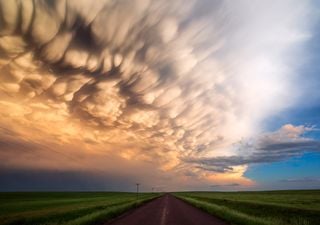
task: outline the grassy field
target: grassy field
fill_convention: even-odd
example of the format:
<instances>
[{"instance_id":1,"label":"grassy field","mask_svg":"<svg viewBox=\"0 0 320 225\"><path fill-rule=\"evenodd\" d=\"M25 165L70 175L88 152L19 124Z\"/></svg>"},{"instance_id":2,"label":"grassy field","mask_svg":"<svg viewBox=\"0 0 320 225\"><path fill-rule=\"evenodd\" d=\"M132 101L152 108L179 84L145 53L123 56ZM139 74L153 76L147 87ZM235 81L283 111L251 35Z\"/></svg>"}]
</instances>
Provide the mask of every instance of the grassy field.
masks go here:
<instances>
[{"instance_id":1,"label":"grassy field","mask_svg":"<svg viewBox=\"0 0 320 225\"><path fill-rule=\"evenodd\" d=\"M175 193L176 196L196 206L233 224L242 225L320 225L320 190L304 191L277 191L255 192L189 192Z\"/></svg>"},{"instance_id":2,"label":"grassy field","mask_svg":"<svg viewBox=\"0 0 320 225\"><path fill-rule=\"evenodd\" d=\"M22 225L61 225L74 225L95 224L112 218L153 198L158 196L157 194L143 193L139 194L138 200L135 193L107 193L88 192L82 193L78 192L68 193L59 192L55 193L50 193L0 193L0 224L13 225L17 224Z\"/></svg>"}]
</instances>

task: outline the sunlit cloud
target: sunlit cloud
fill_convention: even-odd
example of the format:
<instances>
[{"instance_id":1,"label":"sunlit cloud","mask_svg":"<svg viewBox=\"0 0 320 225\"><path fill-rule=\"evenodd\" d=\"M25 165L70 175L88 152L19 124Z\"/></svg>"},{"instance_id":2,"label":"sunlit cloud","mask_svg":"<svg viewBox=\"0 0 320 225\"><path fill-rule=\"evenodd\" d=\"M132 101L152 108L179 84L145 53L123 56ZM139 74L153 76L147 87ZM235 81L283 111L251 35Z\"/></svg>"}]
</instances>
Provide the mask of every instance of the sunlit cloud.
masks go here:
<instances>
[{"instance_id":1,"label":"sunlit cloud","mask_svg":"<svg viewBox=\"0 0 320 225\"><path fill-rule=\"evenodd\" d=\"M292 63L297 57L302 55L301 46L311 37L312 7L308 1L282 1L271 4L267 1L155 1L151 0L119 1L75 1L71 0L59 1L11 1L1 0L0 5L0 125L3 129L0 134L5 147L1 149L1 157L8 159L7 167L14 167L84 170L114 171L124 176L147 177L151 178L153 173L158 186L183 185L208 184L213 181L229 183L253 184L250 180L243 177L247 165L254 161L255 149L248 149L249 159L237 155L233 146L240 140L252 137L261 131L261 122L266 118L296 103L298 98L295 68L300 65ZM316 144L297 135L298 141L290 143L295 145L294 149ZM266 140L263 150L283 143L270 143ZM132 164L139 166L134 175L130 172ZM23 146L31 151L27 158ZM276 156L266 155L263 161ZM124 168L120 171L115 169L120 165ZM20 154L14 152L21 148Z\"/></svg>"}]
</instances>

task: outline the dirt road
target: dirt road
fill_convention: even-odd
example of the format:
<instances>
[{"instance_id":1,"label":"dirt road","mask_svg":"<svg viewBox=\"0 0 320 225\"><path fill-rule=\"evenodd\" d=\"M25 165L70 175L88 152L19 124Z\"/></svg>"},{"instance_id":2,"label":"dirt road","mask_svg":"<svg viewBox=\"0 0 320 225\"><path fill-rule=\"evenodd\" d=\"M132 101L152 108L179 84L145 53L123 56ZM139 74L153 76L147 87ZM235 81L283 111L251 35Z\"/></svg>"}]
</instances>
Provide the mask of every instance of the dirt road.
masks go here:
<instances>
[{"instance_id":1,"label":"dirt road","mask_svg":"<svg viewBox=\"0 0 320 225\"><path fill-rule=\"evenodd\" d=\"M194 207L171 195L167 194L150 202L119 217L112 221L105 224L106 225L227 225L227 223Z\"/></svg>"}]
</instances>

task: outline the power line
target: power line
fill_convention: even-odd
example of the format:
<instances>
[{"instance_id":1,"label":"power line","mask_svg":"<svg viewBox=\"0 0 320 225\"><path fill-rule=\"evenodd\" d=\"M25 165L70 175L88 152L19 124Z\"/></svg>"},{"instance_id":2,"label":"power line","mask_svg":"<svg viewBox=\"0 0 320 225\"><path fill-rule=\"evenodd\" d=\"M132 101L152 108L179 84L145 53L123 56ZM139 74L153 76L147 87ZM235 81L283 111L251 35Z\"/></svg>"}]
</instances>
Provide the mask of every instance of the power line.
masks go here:
<instances>
[{"instance_id":1,"label":"power line","mask_svg":"<svg viewBox=\"0 0 320 225\"><path fill-rule=\"evenodd\" d=\"M136 197L138 201L139 195L139 187L140 183L136 183L137 188L136 193Z\"/></svg>"}]
</instances>

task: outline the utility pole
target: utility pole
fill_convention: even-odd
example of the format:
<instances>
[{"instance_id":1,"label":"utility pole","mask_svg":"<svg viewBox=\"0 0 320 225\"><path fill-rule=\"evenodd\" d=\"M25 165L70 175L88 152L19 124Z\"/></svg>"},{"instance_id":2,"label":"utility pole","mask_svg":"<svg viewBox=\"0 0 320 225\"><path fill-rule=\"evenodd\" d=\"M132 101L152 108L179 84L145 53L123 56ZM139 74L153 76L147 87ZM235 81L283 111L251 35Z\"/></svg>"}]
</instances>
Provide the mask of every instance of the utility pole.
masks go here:
<instances>
[{"instance_id":1,"label":"utility pole","mask_svg":"<svg viewBox=\"0 0 320 225\"><path fill-rule=\"evenodd\" d=\"M138 199L139 195L138 197L139 193L139 187L140 183L136 183L137 188L136 197L138 201Z\"/></svg>"}]
</instances>

